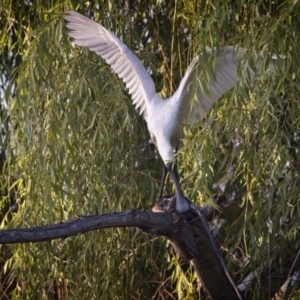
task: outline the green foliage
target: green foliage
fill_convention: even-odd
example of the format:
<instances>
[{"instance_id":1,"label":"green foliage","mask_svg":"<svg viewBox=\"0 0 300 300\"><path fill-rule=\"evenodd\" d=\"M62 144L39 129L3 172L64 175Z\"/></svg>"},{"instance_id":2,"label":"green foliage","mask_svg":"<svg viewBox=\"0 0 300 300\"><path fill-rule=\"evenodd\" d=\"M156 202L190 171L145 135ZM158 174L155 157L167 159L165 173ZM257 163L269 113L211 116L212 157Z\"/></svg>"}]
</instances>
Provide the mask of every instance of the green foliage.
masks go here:
<instances>
[{"instance_id":1,"label":"green foliage","mask_svg":"<svg viewBox=\"0 0 300 300\"><path fill-rule=\"evenodd\" d=\"M184 192L193 203L200 205L209 202L213 194L221 193L220 185L225 186L225 192L233 202L220 217L226 220L217 237L224 250L225 260L235 278L240 281L250 272L259 273L270 259L272 251L279 242L283 253L297 241L299 228L297 219L299 208L299 90L299 5L297 1L213 1L200 1L132 2L137 11L128 12L117 0L94 5L94 18L114 32L139 56L145 66L151 68L158 92L167 98L174 91L192 58L206 48L233 45L244 47L247 51L239 69L240 81L239 87L216 103L208 117L201 124L197 123L186 127L185 146L178 156ZM67 36L62 16L64 9L73 9L85 13L88 7L79 1L38 1L33 3L4 1L0 6L0 36L1 72L7 79L5 84L1 81L1 96L8 108L2 102L0 119L3 136L1 142L1 228L19 228L70 220L78 215L95 214L123 210L127 207L149 209L157 198L160 175L160 161L154 158L155 154L144 122L134 109L123 85L102 60L85 49L74 47ZM14 280L17 288L10 290L13 299L55 299L58 290L66 299L161 299L171 298L190 299L199 297L196 275L190 267L181 269L176 258L165 241L147 236L133 229L111 229L47 243L8 246L12 257L5 259L3 267L9 279ZM247 73L247 63L256 70L256 77L250 85ZM267 72L272 54L278 55L273 74ZM251 292L260 300L262 292L258 283ZM211 68L209 61L202 74L204 79ZM284 222L291 223L287 231ZM12 209L16 202L19 210Z\"/></svg>"}]
</instances>

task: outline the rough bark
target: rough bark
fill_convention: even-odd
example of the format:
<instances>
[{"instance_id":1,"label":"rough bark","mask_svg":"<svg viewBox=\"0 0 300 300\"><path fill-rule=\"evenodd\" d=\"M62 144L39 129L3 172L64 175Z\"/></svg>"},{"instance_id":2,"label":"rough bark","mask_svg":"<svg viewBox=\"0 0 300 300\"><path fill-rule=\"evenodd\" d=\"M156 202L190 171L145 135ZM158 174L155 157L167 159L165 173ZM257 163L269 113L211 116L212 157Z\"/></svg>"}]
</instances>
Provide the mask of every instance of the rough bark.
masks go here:
<instances>
[{"instance_id":1,"label":"rough bark","mask_svg":"<svg viewBox=\"0 0 300 300\"><path fill-rule=\"evenodd\" d=\"M160 230L159 233L167 237L171 242L175 250L178 254L191 262L198 275L198 276L206 291L212 299L226 299L230 300L239 299L243 299L228 271L221 255L212 235L209 230L206 219L203 213L199 208L195 207L187 213L178 215L173 207L174 203L174 199L166 199L160 202L161 211L173 213L173 225Z\"/></svg>"},{"instance_id":2,"label":"rough bark","mask_svg":"<svg viewBox=\"0 0 300 300\"><path fill-rule=\"evenodd\" d=\"M231 277L226 268L225 264L221 255L208 228L205 217L210 218L212 211L205 207L201 209L195 207L187 213L179 215L174 208L174 198L164 198L161 202L159 206L154 207L153 211L146 211L128 210L124 212L93 216L82 216L72 221L48 226L40 226L35 228L2 230L0 232L0 244L15 243L38 242L67 237L94 230L112 227L126 227L133 226L152 234L163 235L169 239L177 253L182 257L190 261L195 269L202 283L210 297L215 300L224 299L233 300L242 298Z\"/></svg>"},{"instance_id":3,"label":"rough bark","mask_svg":"<svg viewBox=\"0 0 300 300\"><path fill-rule=\"evenodd\" d=\"M117 212L108 214L89 216L81 216L71 221L47 226L41 226L25 229L18 229L0 230L0 244L9 244L46 241L61 238L66 238L75 235L81 234L86 232L105 228L120 227L138 227L146 224L150 227L157 227L172 226L172 219L169 213L159 214L148 211L139 211L130 209L124 212Z\"/></svg>"}]
</instances>

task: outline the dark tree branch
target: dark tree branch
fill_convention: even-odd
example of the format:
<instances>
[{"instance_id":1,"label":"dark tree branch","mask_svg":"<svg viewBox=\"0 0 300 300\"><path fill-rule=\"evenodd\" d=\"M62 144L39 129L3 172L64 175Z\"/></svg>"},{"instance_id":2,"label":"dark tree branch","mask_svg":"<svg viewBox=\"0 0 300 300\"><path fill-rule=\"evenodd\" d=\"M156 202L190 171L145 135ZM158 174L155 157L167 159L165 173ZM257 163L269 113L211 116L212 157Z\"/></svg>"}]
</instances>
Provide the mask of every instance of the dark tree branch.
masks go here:
<instances>
[{"instance_id":1,"label":"dark tree branch","mask_svg":"<svg viewBox=\"0 0 300 300\"><path fill-rule=\"evenodd\" d=\"M65 238L71 236L76 235L90 231L106 228L119 227L137 227L142 226L163 228L163 227L172 225L172 219L169 213L154 213L150 211L144 211L128 210L124 212L117 212L109 214L90 216L81 216L76 219L69 222L56 224L47 226L39 226L34 228L20 229L0 230L0 244L35 242L46 241L61 238Z\"/></svg>"},{"instance_id":2,"label":"dark tree branch","mask_svg":"<svg viewBox=\"0 0 300 300\"><path fill-rule=\"evenodd\" d=\"M206 219L213 212L206 207L201 209L194 207L187 213L178 215L174 207L175 198L169 199L165 198L158 204L162 211L171 213L173 217L173 225L165 227L159 230L159 234L166 236L171 242L173 247L178 254L185 259L190 260L200 279L206 291L212 299L234 300L236 299L241 300L242 297L228 271L221 255L212 235L209 230ZM205 217L202 213L207 213Z\"/></svg>"},{"instance_id":3,"label":"dark tree branch","mask_svg":"<svg viewBox=\"0 0 300 300\"><path fill-rule=\"evenodd\" d=\"M0 244L7 244L33 242L41 242L60 238L64 238L94 230L115 227L138 227L144 231L161 235L163 235L164 227L172 225L173 220L169 212L163 212L161 208L157 208L155 212L148 211L128 210L124 212L118 212L107 214L88 216L81 216L72 221L56 224L25 229L20 229L0 230ZM206 205L199 209L201 213L208 221L211 220L216 211L212 208ZM225 197L220 196L216 200L216 204L223 208L227 203ZM170 196L164 197L168 201Z\"/></svg>"},{"instance_id":4,"label":"dark tree branch","mask_svg":"<svg viewBox=\"0 0 300 300\"><path fill-rule=\"evenodd\" d=\"M154 207L154 212L146 211L128 210L124 212L115 213L93 216L82 216L72 221L48 226L42 226L26 229L13 229L0 231L0 244L33 242L44 241L60 238L64 238L94 230L105 228L118 227L137 227L149 233L165 236L170 240L176 252L182 257L190 261L195 269L204 287L212 299L233 300L242 298L231 277L228 271L221 255L209 230L205 218L210 218L213 211L205 207L199 209L195 207L185 214L178 214L174 207L176 199L174 197L168 198L164 197L159 204Z\"/></svg>"}]
</instances>

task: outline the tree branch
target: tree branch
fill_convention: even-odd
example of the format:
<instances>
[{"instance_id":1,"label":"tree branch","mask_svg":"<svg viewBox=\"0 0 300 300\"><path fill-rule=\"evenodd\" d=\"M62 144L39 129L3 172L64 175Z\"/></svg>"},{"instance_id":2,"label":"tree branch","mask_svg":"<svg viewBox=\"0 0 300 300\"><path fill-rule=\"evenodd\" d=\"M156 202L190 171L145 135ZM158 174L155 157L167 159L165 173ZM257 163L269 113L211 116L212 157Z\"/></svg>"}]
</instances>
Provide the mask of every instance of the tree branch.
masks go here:
<instances>
[{"instance_id":1,"label":"tree branch","mask_svg":"<svg viewBox=\"0 0 300 300\"><path fill-rule=\"evenodd\" d=\"M127 210L123 212L92 216L82 216L72 221L48 226L42 226L26 229L13 229L0 231L0 244L34 242L63 238L98 229L116 227L127 227L132 226L153 234L163 235L169 239L176 252L182 257L190 261L195 269L205 289L212 299L218 300L220 299L241 300L242 298L231 277L228 271L221 255L209 230L205 218L210 218L214 211L206 207L199 209L194 207L188 212L184 214L178 214L174 208L176 199L173 197L164 197L160 203L153 208L154 212L148 211Z\"/></svg>"},{"instance_id":2,"label":"tree branch","mask_svg":"<svg viewBox=\"0 0 300 300\"><path fill-rule=\"evenodd\" d=\"M25 229L18 229L0 230L0 244L7 244L46 241L61 238L65 238L71 236L76 235L90 231L106 228L117 227L136 227L143 226L161 228L172 225L172 217L167 213L156 213L149 211L128 210L124 212L117 212L109 214L90 216L81 216L76 219L69 222L56 224L47 226L41 226Z\"/></svg>"}]
</instances>

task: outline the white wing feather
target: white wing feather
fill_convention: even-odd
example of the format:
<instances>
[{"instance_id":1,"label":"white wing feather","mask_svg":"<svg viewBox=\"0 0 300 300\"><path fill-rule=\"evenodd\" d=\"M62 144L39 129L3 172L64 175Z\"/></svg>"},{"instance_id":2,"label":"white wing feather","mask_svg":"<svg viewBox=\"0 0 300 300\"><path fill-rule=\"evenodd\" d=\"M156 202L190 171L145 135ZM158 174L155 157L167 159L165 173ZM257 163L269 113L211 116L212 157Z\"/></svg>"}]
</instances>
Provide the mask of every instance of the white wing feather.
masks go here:
<instances>
[{"instance_id":1,"label":"white wing feather","mask_svg":"<svg viewBox=\"0 0 300 300\"><path fill-rule=\"evenodd\" d=\"M199 57L196 57L192 62L186 72L186 73L181 82L178 89L173 96L175 101L180 101L179 119L183 122L194 121L198 114L202 120L208 112L214 103L225 93L229 90L237 86L238 79L237 70L241 57L244 52L244 48L235 48L232 46L227 46L229 47L222 48L218 51L210 49L206 52L207 56L216 55L212 72L212 76L207 81L207 85L203 86L200 79L198 78L202 69L199 63ZM192 104L194 96L198 99Z\"/></svg>"},{"instance_id":2,"label":"white wing feather","mask_svg":"<svg viewBox=\"0 0 300 300\"><path fill-rule=\"evenodd\" d=\"M124 82L132 97L133 103L137 109L140 108L140 114L144 113L144 117L146 117L147 113L146 109L150 102L155 100L155 96L156 94L154 82L140 61L133 52L112 33L99 24L88 18L80 14L73 11L67 11L63 17L69 22L66 26L70 29L69 36L73 38L75 44L85 47L95 52L105 60L110 65L112 69Z\"/></svg>"}]
</instances>

